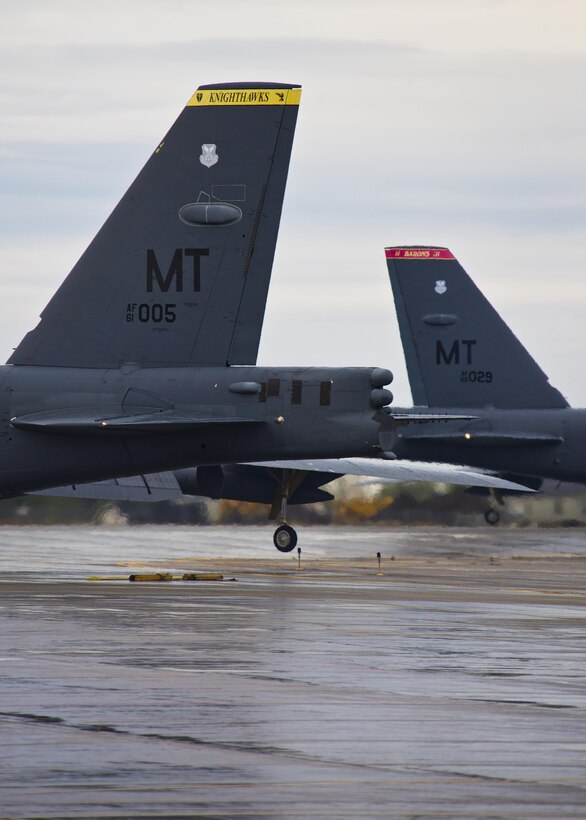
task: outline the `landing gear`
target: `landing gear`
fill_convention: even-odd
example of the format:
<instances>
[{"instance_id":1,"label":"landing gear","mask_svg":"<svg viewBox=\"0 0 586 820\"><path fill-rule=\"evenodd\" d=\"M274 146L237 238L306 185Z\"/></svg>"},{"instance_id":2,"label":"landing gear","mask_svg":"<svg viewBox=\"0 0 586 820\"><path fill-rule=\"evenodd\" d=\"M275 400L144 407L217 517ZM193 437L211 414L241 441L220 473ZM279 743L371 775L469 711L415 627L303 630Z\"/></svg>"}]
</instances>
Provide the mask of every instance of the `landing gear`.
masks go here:
<instances>
[{"instance_id":1,"label":"landing gear","mask_svg":"<svg viewBox=\"0 0 586 820\"><path fill-rule=\"evenodd\" d=\"M276 548L281 552L285 553L290 552L296 547L298 539L296 531L290 526L286 524L281 524L276 530L273 537L273 541Z\"/></svg>"},{"instance_id":2,"label":"landing gear","mask_svg":"<svg viewBox=\"0 0 586 820\"><path fill-rule=\"evenodd\" d=\"M499 522L502 516L496 508L497 505L504 507L504 499L501 491L491 487L489 494L491 498L492 506L484 512L485 522L492 526L496 526Z\"/></svg>"},{"instance_id":3,"label":"landing gear","mask_svg":"<svg viewBox=\"0 0 586 820\"><path fill-rule=\"evenodd\" d=\"M279 551L284 553L291 552L297 545L298 538L296 532L287 522L287 507L289 498L299 486L308 472L297 470L283 469L272 474L277 483L275 495L269 516L270 519L278 519L281 523L274 533L273 540L275 546Z\"/></svg>"},{"instance_id":4,"label":"landing gear","mask_svg":"<svg viewBox=\"0 0 586 820\"><path fill-rule=\"evenodd\" d=\"M500 520L500 514L497 510L493 508L489 508L489 509L485 511L484 516L487 523L492 526L496 526Z\"/></svg>"}]
</instances>

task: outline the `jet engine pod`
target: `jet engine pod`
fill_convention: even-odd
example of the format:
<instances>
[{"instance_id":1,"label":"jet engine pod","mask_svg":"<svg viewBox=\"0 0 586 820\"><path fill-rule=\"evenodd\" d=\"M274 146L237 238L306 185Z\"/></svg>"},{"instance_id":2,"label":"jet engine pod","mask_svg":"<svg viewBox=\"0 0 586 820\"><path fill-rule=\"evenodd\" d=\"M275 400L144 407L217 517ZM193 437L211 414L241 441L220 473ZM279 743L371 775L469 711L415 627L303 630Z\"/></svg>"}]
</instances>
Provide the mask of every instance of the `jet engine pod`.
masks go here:
<instances>
[{"instance_id":1,"label":"jet engine pod","mask_svg":"<svg viewBox=\"0 0 586 820\"><path fill-rule=\"evenodd\" d=\"M183 206L179 211L179 217L181 221L188 225L198 227L219 227L231 225L240 221L242 217L242 211L238 206L228 203L191 203Z\"/></svg>"},{"instance_id":2,"label":"jet engine pod","mask_svg":"<svg viewBox=\"0 0 586 820\"><path fill-rule=\"evenodd\" d=\"M284 471L277 468L270 469L253 465L230 464L226 465L209 465L173 471L183 495L200 496L213 499L226 499L272 505L279 486L279 474ZM333 495L320 487L340 476L328 472L310 471L300 482L287 500L289 505L315 503L331 500Z\"/></svg>"},{"instance_id":3,"label":"jet engine pod","mask_svg":"<svg viewBox=\"0 0 586 820\"><path fill-rule=\"evenodd\" d=\"M370 381L373 387L382 387L393 382L393 375L390 370L383 368L373 368L370 374Z\"/></svg>"},{"instance_id":4,"label":"jet engine pod","mask_svg":"<svg viewBox=\"0 0 586 820\"><path fill-rule=\"evenodd\" d=\"M213 499L219 499L223 497L224 479L224 472L221 465L206 465L195 468L191 468L174 471L174 475L183 494L193 496L201 496Z\"/></svg>"},{"instance_id":5,"label":"jet engine pod","mask_svg":"<svg viewBox=\"0 0 586 820\"><path fill-rule=\"evenodd\" d=\"M393 399L393 394L388 389L377 388L372 390L370 394L370 400L372 405L376 408L380 408L391 403Z\"/></svg>"}]
</instances>

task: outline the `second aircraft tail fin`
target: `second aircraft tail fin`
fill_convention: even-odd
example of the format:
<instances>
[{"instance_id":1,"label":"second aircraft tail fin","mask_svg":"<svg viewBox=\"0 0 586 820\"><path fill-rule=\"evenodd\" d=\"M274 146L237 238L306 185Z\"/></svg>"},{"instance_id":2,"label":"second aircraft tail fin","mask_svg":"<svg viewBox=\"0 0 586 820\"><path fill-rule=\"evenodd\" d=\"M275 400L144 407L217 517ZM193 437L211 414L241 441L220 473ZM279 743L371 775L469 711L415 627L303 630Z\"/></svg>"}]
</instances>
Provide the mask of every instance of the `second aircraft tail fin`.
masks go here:
<instances>
[{"instance_id":1,"label":"second aircraft tail fin","mask_svg":"<svg viewBox=\"0 0 586 820\"><path fill-rule=\"evenodd\" d=\"M475 408L490 405L503 408L561 408L569 406L559 391L550 384L547 377L447 248L414 246L385 248L388 267L413 399L416 405Z\"/></svg>"}]
</instances>

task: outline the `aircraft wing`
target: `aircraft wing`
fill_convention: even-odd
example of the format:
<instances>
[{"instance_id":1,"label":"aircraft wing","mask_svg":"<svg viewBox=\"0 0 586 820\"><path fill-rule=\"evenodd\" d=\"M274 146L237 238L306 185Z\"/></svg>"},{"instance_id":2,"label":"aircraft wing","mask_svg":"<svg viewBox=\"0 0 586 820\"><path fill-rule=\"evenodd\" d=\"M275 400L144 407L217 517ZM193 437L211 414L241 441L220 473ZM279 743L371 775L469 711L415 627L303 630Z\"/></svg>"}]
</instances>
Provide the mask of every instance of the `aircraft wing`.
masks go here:
<instances>
[{"instance_id":1,"label":"aircraft wing","mask_svg":"<svg viewBox=\"0 0 586 820\"><path fill-rule=\"evenodd\" d=\"M402 460L390 461L380 459L358 458L295 460L287 461L255 462L251 466L263 466L269 468L314 471L344 475L352 475L379 479L385 483L394 483L418 481L488 487L527 492L527 487L481 470L449 464L419 462Z\"/></svg>"},{"instance_id":2,"label":"aircraft wing","mask_svg":"<svg viewBox=\"0 0 586 820\"><path fill-rule=\"evenodd\" d=\"M321 459L274 461L249 463L243 466L262 467L269 469L286 469L295 471L316 472L332 475L331 481L345 474L377 479L383 483L395 483L420 481L484 487L525 492L535 491L526 486L483 471L449 464L429 463L397 460L392 462L381 459L359 458ZM35 495L115 500L129 500L154 502L179 498L183 493L173 472L163 472L54 488L30 493Z\"/></svg>"}]
</instances>

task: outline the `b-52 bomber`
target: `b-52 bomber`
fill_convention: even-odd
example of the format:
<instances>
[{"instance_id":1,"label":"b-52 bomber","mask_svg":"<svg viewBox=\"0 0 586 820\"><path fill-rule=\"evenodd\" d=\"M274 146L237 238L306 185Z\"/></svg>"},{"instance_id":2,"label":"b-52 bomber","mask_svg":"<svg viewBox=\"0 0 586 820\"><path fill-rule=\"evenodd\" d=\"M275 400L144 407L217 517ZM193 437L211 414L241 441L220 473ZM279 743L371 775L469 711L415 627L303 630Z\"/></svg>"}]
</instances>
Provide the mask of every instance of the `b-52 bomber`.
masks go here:
<instances>
[{"instance_id":1,"label":"b-52 bomber","mask_svg":"<svg viewBox=\"0 0 586 820\"><path fill-rule=\"evenodd\" d=\"M548 480L586 484L586 410L571 408L560 392L548 382L548 378L448 249L441 247L388 247L385 251L414 405L410 412L458 413L471 418L426 425L425 429L411 424L396 427L395 440L388 445L398 457L426 461L449 461L493 471L532 490L546 489ZM496 524L500 516L494 505L485 512L487 523Z\"/></svg>"},{"instance_id":2,"label":"b-52 bomber","mask_svg":"<svg viewBox=\"0 0 586 820\"><path fill-rule=\"evenodd\" d=\"M42 313L40 323L27 334L0 371L0 498L53 488L207 466L209 483L217 473L217 465L271 461L266 469L288 469L273 460L376 456L385 451L391 394L385 387L392 375L384 368L280 368L255 366L301 90L296 84L237 83L200 86L136 179ZM290 550L294 532L284 523L275 535L275 542ZM284 505L298 479L288 473L280 496Z\"/></svg>"}]
</instances>

